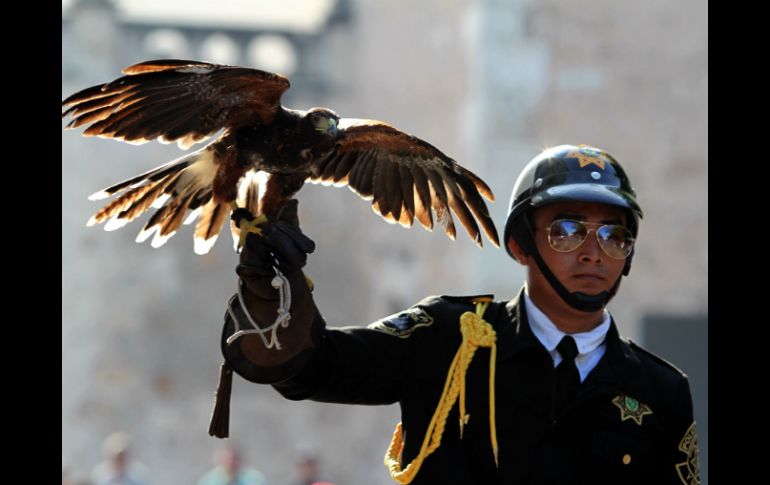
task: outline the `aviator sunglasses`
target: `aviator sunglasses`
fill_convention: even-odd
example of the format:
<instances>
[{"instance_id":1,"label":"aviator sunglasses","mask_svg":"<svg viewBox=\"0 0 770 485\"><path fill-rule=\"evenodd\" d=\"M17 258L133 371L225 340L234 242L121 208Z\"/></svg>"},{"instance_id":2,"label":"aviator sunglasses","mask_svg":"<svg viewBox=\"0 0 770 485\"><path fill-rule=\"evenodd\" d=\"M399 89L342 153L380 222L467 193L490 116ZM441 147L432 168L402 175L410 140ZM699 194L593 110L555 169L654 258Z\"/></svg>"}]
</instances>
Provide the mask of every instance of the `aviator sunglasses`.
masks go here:
<instances>
[{"instance_id":1,"label":"aviator sunglasses","mask_svg":"<svg viewBox=\"0 0 770 485\"><path fill-rule=\"evenodd\" d=\"M570 252L581 246L587 238L590 231L594 230L599 245L605 254L614 259L621 260L627 258L633 247L634 239L630 231L622 225L592 223L568 219L556 219L549 226L541 229L548 230L548 242L553 249L558 252Z\"/></svg>"}]
</instances>

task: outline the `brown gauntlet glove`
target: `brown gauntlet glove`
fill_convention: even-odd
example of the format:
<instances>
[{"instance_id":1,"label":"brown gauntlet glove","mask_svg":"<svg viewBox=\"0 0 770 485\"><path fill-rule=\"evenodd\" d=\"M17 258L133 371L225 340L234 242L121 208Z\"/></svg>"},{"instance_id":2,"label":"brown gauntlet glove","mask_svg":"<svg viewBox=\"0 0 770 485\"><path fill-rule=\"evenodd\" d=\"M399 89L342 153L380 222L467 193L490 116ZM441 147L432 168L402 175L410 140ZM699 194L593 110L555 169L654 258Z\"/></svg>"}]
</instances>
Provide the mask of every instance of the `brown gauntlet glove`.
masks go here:
<instances>
[{"instance_id":1,"label":"brown gauntlet glove","mask_svg":"<svg viewBox=\"0 0 770 485\"><path fill-rule=\"evenodd\" d=\"M248 233L236 271L239 277L238 292L229 302L227 320L233 320L234 327L231 334L226 327L223 337L223 352L227 361L244 358L258 368L273 368L289 362L303 350L312 347L311 329L318 312L311 295L308 281L301 270L306 263L308 253L314 252L315 244L298 229L297 202L294 198L279 213L276 221L269 221L261 225L262 235ZM243 377L256 382L273 382L274 376L250 372L239 372ZM237 224L251 216L247 211L239 209L232 215ZM238 362L231 362L235 371L255 370L248 364L242 370ZM255 324L262 330L269 329L263 332L256 331Z\"/></svg>"},{"instance_id":2,"label":"brown gauntlet glove","mask_svg":"<svg viewBox=\"0 0 770 485\"><path fill-rule=\"evenodd\" d=\"M240 262L236 269L239 279L237 293L229 299L221 341L221 348L225 361L220 372L220 384L209 434L219 437L228 436L229 406L229 395L233 371L250 381L258 383L275 383L287 379L301 370L311 357L311 350L319 339L323 324L311 294L310 283L301 270L306 263L308 254L314 251L316 244L300 231L297 213L297 200L293 199L279 212L275 221L268 221L260 225L262 235L249 233L240 254ZM248 221L254 218L246 209L236 209L231 218L240 227L244 220Z\"/></svg>"}]
</instances>

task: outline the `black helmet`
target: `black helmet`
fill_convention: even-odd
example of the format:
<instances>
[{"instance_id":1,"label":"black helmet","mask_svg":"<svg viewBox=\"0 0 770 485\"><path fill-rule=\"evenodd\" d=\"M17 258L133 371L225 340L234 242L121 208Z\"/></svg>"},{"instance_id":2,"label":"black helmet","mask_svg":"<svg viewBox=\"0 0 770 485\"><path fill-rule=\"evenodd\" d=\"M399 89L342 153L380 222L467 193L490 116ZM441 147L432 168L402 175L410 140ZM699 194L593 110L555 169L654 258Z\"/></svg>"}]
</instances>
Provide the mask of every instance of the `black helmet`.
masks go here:
<instances>
[{"instance_id":1,"label":"black helmet","mask_svg":"<svg viewBox=\"0 0 770 485\"><path fill-rule=\"evenodd\" d=\"M622 167L613 157L603 150L585 145L561 145L545 150L530 161L519 176L513 188L503 239L508 254L513 257L507 242L510 236L527 252L533 254L547 277L550 272L545 266L534 246L534 236L529 215L534 209L554 202L567 201L594 202L627 208L629 229L636 238L638 231L638 222L643 213L636 201L636 195ZM633 253L627 257L623 274L628 275ZM599 306L603 306L614 295L613 291ZM595 310L598 303L581 306ZM557 284L552 281L552 285L564 297ZM571 304L577 308L582 304L574 304L565 298Z\"/></svg>"}]
</instances>

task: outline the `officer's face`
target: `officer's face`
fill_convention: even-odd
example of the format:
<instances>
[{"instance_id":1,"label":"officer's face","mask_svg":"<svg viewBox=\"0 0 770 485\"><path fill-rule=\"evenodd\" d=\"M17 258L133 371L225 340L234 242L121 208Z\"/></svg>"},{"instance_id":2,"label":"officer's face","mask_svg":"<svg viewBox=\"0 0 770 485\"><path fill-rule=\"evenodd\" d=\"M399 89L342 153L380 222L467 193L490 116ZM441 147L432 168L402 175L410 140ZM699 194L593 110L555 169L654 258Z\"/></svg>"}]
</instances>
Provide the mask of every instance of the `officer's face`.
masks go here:
<instances>
[{"instance_id":1,"label":"officer's face","mask_svg":"<svg viewBox=\"0 0 770 485\"><path fill-rule=\"evenodd\" d=\"M571 292L581 292L592 296L609 290L621 275L626 259L614 259L608 256L599 245L594 230L590 231L584 242L574 250L563 252L558 251L551 247L548 238L548 229L552 222L559 219L569 219L586 222L589 227L596 228L592 223L626 225L626 215L624 210L618 207L595 203L573 202L558 202L537 209L534 214L535 242L540 254L547 265L559 281ZM526 258L530 272L529 280L530 290L554 292L531 258Z\"/></svg>"}]
</instances>

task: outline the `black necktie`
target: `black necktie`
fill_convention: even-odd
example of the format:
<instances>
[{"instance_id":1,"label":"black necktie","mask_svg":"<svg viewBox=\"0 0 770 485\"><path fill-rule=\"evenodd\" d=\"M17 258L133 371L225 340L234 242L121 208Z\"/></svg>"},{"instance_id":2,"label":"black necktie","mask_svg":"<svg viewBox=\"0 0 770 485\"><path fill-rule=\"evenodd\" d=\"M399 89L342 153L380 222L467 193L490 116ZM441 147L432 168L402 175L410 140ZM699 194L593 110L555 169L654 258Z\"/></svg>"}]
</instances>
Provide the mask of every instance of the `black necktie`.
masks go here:
<instances>
[{"instance_id":1,"label":"black necktie","mask_svg":"<svg viewBox=\"0 0 770 485\"><path fill-rule=\"evenodd\" d=\"M562 358L562 362L556 367L556 410L560 413L566 403L575 392L580 384L580 376L575 362L575 358L578 354L577 346L572 336L566 335L562 339L556 348Z\"/></svg>"}]
</instances>

